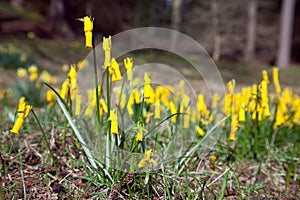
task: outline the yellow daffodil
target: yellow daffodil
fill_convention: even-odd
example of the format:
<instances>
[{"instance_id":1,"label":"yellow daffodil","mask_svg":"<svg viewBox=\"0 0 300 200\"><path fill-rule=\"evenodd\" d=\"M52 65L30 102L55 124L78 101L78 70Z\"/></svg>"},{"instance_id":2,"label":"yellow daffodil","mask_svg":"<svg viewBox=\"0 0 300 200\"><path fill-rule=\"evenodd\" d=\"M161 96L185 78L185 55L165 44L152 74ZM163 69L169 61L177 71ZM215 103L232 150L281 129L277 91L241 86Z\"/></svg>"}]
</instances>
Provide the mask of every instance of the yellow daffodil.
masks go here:
<instances>
[{"instance_id":1,"label":"yellow daffodil","mask_svg":"<svg viewBox=\"0 0 300 200\"><path fill-rule=\"evenodd\" d=\"M170 110L172 115L177 113L177 110L174 103L172 102L170 102ZM171 117L171 122L174 124L176 124L177 116L175 115Z\"/></svg>"},{"instance_id":2,"label":"yellow daffodil","mask_svg":"<svg viewBox=\"0 0 300 200\"><path fill-rule=\"evenodd\" d=\"M81 95L77 95L76 97L75 106L75 115L78 116L80 115L81 107L82 96Z\"/></svg>"},{"instance_id":3,"label":"yellow daffodil","mask_svg":"<svg viewBox=\"0 0 300 200\"><path fill-rule=\"evenodd\" d=\"M279 69L276 67L274 67L272 71L273 73L273 81L275 88L277 94L280 94L281 93L281 89L279 81L278 74Z\"/></svg>"},{"instance_id":4,"label":"yellow daffodil","mask_svg":"<svg viewBox=\"0 0 300 200\"><path fill-rule=\"evenodd\" d=\"M88 66L89 62L85 59L81 60L77 63L77 66L79 70L82 69L83 69Z\"/></svg>"},{"instance_id":5,"label":"yellow daffodil","mask_svg":"<svg viewBox=\"0 0 300 200\"><path fill-rule=\"evenodd\" d=\"M146 167L148 163L152 163L155 167L156 165L156 161L152 159L151 158L152 149L148 150L145 152L145 155L142 159L138 164L138 168L144 168Z\"/></svg>"},{"instance_id":6,"label":"yellow daffodil","mask_svg":"<svg viewBox=\"0 0 300 200\"><path fill-rule=\"evenodd\" d=\"M144 136L143 132L147 131L144 129L142 128L144 127L139 127L136 135L135 138L137 142L142 142L143 140L143 134Z\"/></svg>"},{"instance_id":7,"label":"yellow daffodil","mask_svg":"<svg viewBox=\"0 0 300 200\"><path fill-rule=\"evenodd\" d=\"M65 64L62 65L62 69L65 73L66 72L69 70L69 65Z\"/></svg>"},{"instance_id":8,"label":"yellow daffodil","mask_svg":"<svg viewBox=\"0 0 300 200\"><path fill-rule=\"evenodd\" d=\"M60 95L62 99L65 99L66 95L67 96L69 88L69 82L67 78L63 83L62 86L62 88L60 92Z\"/></svg>"},{"instance_id":9,"label":"yellow daffodil","mask_svg":"<svg viewBox=\"0 0 300 200\"><path fill-rule=\"evenodd\" d=\"M17 73L18 77L23 78L27 76L27 70L23 68L19 68L17 71Z\"/></svg>"},{"instance_id":10,"label":"yellow daffodil","mask_svg":"<svg viewBox=\"0 0 300 200\"><path fill-rule=\"evenodd\" d=\"M199 112L200 113L206 113L207 112L207 108L205 103L203 95L198 95L197 109Z\"/></svg>"},{"instance_id":11,"label":"yellow daffodil","mask_svg":"<svg viewBox=\"0 0 300 200\"><path fill-rule=\"evenodd\" d=\"M150 104L154 103L154 98L155 94L153 88L151 86L151 78L150 73L147 73L147 71L144 75L144 98L147 103Z\"/></svg>"},{"instance_id":12,"label":"yellow daffodil","mask_svg":"<svg viewBox=\"0 0 300 200\"><path fill-rule=\"evenodd\" d=\"M262 80L263 80L267 82L268 85L269 83L268 73L267 70L262 70Z\"/></svg>"},{"instance_id":13,"label":"yellow daffodil","mask_svg":"<svg viewBox=\"0 0 300 200\"><path fill-rule=\"evenodd\" d=\"M107 38L103 37L103 42L102 46L105 54L104 67L105 68L109 66L110 66L111 58L111 47L112 43L111 40L111 36L110 36Z\"/></svg>"},{"instance_id":14,"label":"yellow daffodil","mask_svg":"<svg viewBox=\"0 0 300 200\"><path fill-rule=\"evenodd\" d=\"M29 65L28 71L30 74L35 73L39 72L38 71L37 66L35 65L31 65L30 67Z\"/></svg>"},{"instance_id":15,"label":"yellow daffodil","mask_svg":"<svg viewBox=\"0 0 300 200\"><path fill-rule=\"evenodd\" d=\"M231 120L231 127L230 131L229 140L234 141L232 140L236 140L235 135L236 132L238 128L238 122L237 117L236 115L232 115Z\"/></svg>"},{"instance_id":16,"label":"yellow daffodil","mask_svg":"<svg viewBox=\"0 0 300 200\"><path fill-rule=\"evenodd\" d=\"M21 54L20 58L20 62L25 63L27 59L27 55L23 53L24 54Z\"/></svg>"},{"instance_id":17,"label":"yellow daffodil","mask_svg":"<svg viewBox=\"0 0 300 200\"><path fill-rule=\"evenodd\" d=\"M238 114L239 114L238 117L239 122L245 122L245 108L244 110L245 105L243 104L242 104L239 109Z\"/></svg>"},{"instance_id":18,"label":"yellow daffodil","mask_svg":"<svg viewBox=\"0 0 300 200\"><path fill-rule=\"evenodd\" d=\"M28 105L23 96L19 101L18 109L17 111L18 113L17 118L13 127L10 131L11 132L17 134L19 134L19 131L22 126L23 123L25 118L27 117L32 108L32 106Z\"/></svg>"},{"instance_id":19,"label":"yellow daffodil","mask_svg":"<svg viewBox=\"0 0 300 200\"><path fill-rule=\"evenodd\" d=\"M232 112L232 110L233 98L231 94L226 93L225 96L225 102L224 107L225 111L225 115L227 115L227 116L231 114Z\"/></svg>"},{"instance_id":20,"label":"yellow daffodil","mask_svg":"<svg viewBox=\"0 0 300 200\"><path fill-rule=\"evenodd\" d=\"M124 61L124 65L126 69L127 76L127 80L130 81L132 76L132 66L133 68L132 58L125 58Z\"/></svg>"},{"instance_id":21,"label":"yellow daffodil","mask_svg":"<svg viewBox=\"0 0 300 200\"><path fill-rule=\"evenodd\" d=\"M110 118L109 118L111 122L111 134L116 134L120 133L118 131L118 116L116 110L111 110L110 113Z\"/></svg>"},{"instance_id":22,"label":"yellow daffodil","mask_svg":"<svg viewBox=\"0 0 300 200\"><path fill-rule=\"evenodd\" d=\"M161 107L160 103L160 99L158 98L156 98L155 102L155 106L154 119L160 119L160 114L161 108L159 107Z\"/></svg>"},{"instance_id":23,"label":"yellow daffodil","mask_svg":"<svg viewBox=\"0 0 300 200\"><path fill-rule=\"evenodd\" d=\"M46 95L46 99L48 103L48 107L50 108L55 104L56 100L56 95L54 91L52 90L47 90Z\"/></svg>"},{"instance_id":24,"label":"yellow daffodil","mask_svg":"<svg viewBox=\"0 0 300 200\"><path fill-rule=\"evenodd\" d=\"M217 106L220 99L220 97L217 93L213 95L212 106L212 107L214 110Z\"/></svg>"},{"instance_id":25,"label":"yellow daffodil","mask_svg":"<svg viewBox=\"0 0 300 200\"><path fill-rule=\"evenodd\" d=\"M184 95L183 93L181 102L180 107L180 113L182 113L187 109L189 105L190 99L185 93Z\"/></svg>"},{"instance_id":26,"label":"yellow daffodil","mask_svg":"<svg viewBox=\"0 0 300 200\"><path fill-rule=\"evenodd\" d=\"M29 78L31 82L32 81L35 81L38 77L38 73L31 73Z\"/></svg>"},{"instance_id":27,"label":"yellow daffodil","mask_svg":"<svg viewBox=\"0 0 300 200\"><path fill-rule=\"evenodd\" d=\"M196 128L197 133L202 137L206 134L205 133L201 127L197 125Z\"/></svg>"},{"instance_id":28,"label":"yellow daffodil","mask_svg":"<svg viewBox=\"0 0 300 200\"><path fill-rule=\"evenodd\" d=\"M38 70L36 65L31 65L28 69L28 71L30 75L29 79L31 80L29 81L35 81L38 77Z\"/></svg>"},{"instance_id":29,"label":"yellow daffodil","mask_svg":"<svg viewBox=\"0 0 300 200\"><path fill-rule=\"evenodd\" d=\"M191 114L190 107L189 105L188 107L185 114L184 113L183 119L184 117L183 122L183 127L184 129L188 129L189 127L190 118Z\"/></svg>"},{"instance_id":30,"label":"yellow daffodil","mask_svg":"<svg viewBox=\"0 0 300 200\"><path fill-rule=\"evenodd\" d=\"M71 67L68 76L69 74L70 82L70 86L71 90L75 90L77 87L76 78L77 74L76 70L75 65L71 65Z\"/></svg>"},{"instance_id":31,"label":"yellow daffodil","mask_svg":"<svg viewBox=\"0 0 300 200\"><path fill-rule=\"evenodd\" d=\"M93 42L92 44L93 36L92 38L93 26L93 21L94 19L90 17L86 16L83 18L84 26L84 30L86 41L86 48L91 49L89 48L93 48Z\"/></svg>"},{"instance_id":32,"label":"yellow daffodil","mask_svg":"<svg viewBox=\"0 0 300 200\"><path fill-rule=\"evenodd\" d=\"M105 113L108 113L108 108L106 103L104 99L102 98L101 97L100 102L101 107Z\"/></svg>"},{"instance_id":33,"label":"yellow daffodil","mask_svg":"<svg viewBox=\"0 0 300 200\"><path fill-rule=\"evenodd\" d=\"M261 83L260 87L261 97L261 107L263 108L267 107L268 101L268 88L267 83L264 79Z\"/></svg>"},{"instance_id":34,"label":"yellow daffodil","mask_svg":"<svg viewBox=\"0 0 300 200\"><path fill-rule=\"evenodd\" d=\"M234 92L235 87L235 83L236 83L234 79L233 79L227 83L228 88L229 92L229 94L233 94Z\"/></svg>"},{"instance_id":35,"label":"yellow daffodil","mask_svg":"<svg viewBox=\"0 0 300 200\"><path fill-rule=\"evenodd\" d=\"M115 59L113 57L111 64L109 68L109 71L112 76L112 80L113 82L117 81L122 80L122 76L119 68L119 65Z\"/></svg>"}]
</instances>

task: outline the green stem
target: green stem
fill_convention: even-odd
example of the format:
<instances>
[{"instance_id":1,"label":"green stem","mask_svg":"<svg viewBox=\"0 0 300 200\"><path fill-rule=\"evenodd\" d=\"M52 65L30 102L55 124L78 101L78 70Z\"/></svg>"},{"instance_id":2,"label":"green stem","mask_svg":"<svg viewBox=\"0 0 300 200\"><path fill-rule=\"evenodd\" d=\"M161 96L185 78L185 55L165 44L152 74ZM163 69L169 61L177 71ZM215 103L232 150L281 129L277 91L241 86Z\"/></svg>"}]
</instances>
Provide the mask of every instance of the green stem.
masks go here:
<instances>
[{"instance_id":1,"label":"green stem","mask_svg":"<svg viewBox=\"0 0 300 200\"><path fill-rule=\"evenodd\" d=\"M108 110L107 117L107 127L106 144L106 169L109 169L111 165L110 158L111 160L111 135L110 131L111 127L110 119L110 108L111 110L110 103L110 76L108 67L107 65L106 72L106 90L107 106Z\"/></svg>"},{"instance_id":2,"label":"green stem","mask_svg":"<svg viewBox=\"0 0 300 200\"><path fill-rule=\"evenodd\" d=\"M98 122L100 126L100 114L99 99L98 82L98 76L97 71L96 58L95 45L94 38L94 34L92 34L92 43L93 47L92 51L93 53L93 57L94 73L94 77L96 89L96 109L97 117L96 117L98 121Z\"/></svg>"},{"instance_id":3,"label":"green stem","mask_svg":"<svg viewBox=\"0 0 300 200\"><path fill-rule=\"evenodd\" d=\"M56 172L56 175L58 175L58 170L56 165L56 161L54 157L54 155L47 140L46 134L45 133L38 118L33 109L31 109L31 111L40 129L42 133L43 138L45 142L47 148L50 154L54 168Z\"/></svg>"}]
</instances>

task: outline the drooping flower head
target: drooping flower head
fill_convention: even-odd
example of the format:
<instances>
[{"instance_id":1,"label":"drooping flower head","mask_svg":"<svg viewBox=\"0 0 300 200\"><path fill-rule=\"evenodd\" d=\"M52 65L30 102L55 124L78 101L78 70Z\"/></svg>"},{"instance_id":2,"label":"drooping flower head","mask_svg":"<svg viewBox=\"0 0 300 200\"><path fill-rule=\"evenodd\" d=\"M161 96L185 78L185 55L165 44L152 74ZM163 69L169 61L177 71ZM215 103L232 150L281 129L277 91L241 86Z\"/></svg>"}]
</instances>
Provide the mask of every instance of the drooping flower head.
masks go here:
<instances>
[{"instance_id":1,"label":"drooping flower head","mask_svg":"<svg viewBox=\"0 0 300 200\"><path fill-rule=\"evenodd\" d=\"M105 54L104 64L104 68L108 67L109 65L110 67L111 57L111 48L112 44L111 37L110 35L108 38L103 37L103 42L102 46Z\"/></svg>"},{"instance_id":2,"label":"drooping flower head","mask_svg":"<svg viewBox=\"0 0 300 200\"><path fill-rule=\"evenodd\" d=\"M90 49L93 48L92 40L93 24L94 19L88 16L85 16L83 20L84 24L84 29L86 41L86 48Z\"/></svg>"},{"instance_id":3,"label":"drooping flower head","mask_svg":"<svg viewBox=\"0 0 300 200\"><path fill-rule=\"evenodd\" d=\"M17 111L18 113L17 118L13 127L10 131L11 132L17 134L19 134L19 131L22 126L23 123L25 119L28 115L32 108L33 107L26 102L24 97L22 97L19 101L19 103Z\"/></svg>"},{"instance_id":4,"label":"drooping flower head","mask_svg":"<svg viewBox=\"0 0 300 200\"><path fill-rule=\"evenodd\" d=\"M119 132L118 131L118 116L116 110L111 110L110 112L110 116L109 120L111 121L111 134L116 134L116 136Z\"/></svg>"},{"instance_id":5,"label":"drooping flower head","mask_svg":"<svg viewBox=\"0 0 300 200\"><path fill-rule=\"evenodd\" d=\"M278 73L279 69L276 67L274 67L273 70L273 82L275 86L276 93L279 94L281 93L281 89L279 81Z\"/></svg>"},{"instance_id":6,"label":"drooping flower head","mask_svg":"<svg viewBox=\"0 0 300 200\"><path fill-rule=\"evenodd\" d=\"M133 68L132 58L125 58L124 61L124 65L126 69L127 77L128 81L130 81L132 76L132 66Z\"/></svg>"},{"instance_id":7,"label":"drooping flower head","mask_svg":"<svg viewBox=\"0 0 300 200\"><path fill-rule=\"evenodd\" d=\"M146 151L145 154L145 155L142 159L138 164L138 168L142 168L146 167L148 163L152 163L155 167L157 163L155 163L157 162L149 157L151 157L152 149L150 149Z\"/></svg>"},{"instance_id":8,"label":"drooping flower head","mask_svg":"<svg viewBox=\"0 0 300 200\"><path fill-rule=\"evenodd\" d=\"M112 77L112 81L114 82L117 81L122 80L122 76L119 68L119 65L115 59L116 58L112 58L112 60L111 64L109 68L109 71Z\"/></svg>"}]
</instances>

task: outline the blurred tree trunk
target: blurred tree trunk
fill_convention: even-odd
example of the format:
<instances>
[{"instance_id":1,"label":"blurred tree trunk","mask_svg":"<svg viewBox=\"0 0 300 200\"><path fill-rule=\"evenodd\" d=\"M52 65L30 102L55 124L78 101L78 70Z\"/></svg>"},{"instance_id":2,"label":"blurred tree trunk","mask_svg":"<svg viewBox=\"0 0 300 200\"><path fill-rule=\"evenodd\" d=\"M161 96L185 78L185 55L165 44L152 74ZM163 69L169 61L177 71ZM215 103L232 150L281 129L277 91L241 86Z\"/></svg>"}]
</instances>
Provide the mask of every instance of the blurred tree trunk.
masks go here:
<instances>
[{"instance_id":1,"label":"blurred tree trunk","mask_svg":"<svg viewBox=\"0 0 300 200\"><path fill-rule=\"evenodd\" d=\"M182 0L173 0L172 3L172 29L175 30L180 31L181 14L181 10ZM177 40L178 39L178 35L177 33L173 33L172 35L171 42L171 51L173 51L175 49Z\"/></svg>"},{"instance_id":2,"label":"blurred tree trunk","mask_svg":"<svg viewBox=\"0 0 300 200\"><path fill-rule=\"evenodd\" d=\"M51 0L49 8L48 15L51 21L49 27L51 32L52 30L55 34L55 31L58 31L69 36L70 37L74 36L73 32L72 32L70 27L65 17L65 7L64 0Z\"/></svg>"},{"instance_id":3,"label":"blurred tree trunk","mask_svg":"<svg viewBox=\"0 0 300 200\"><path fill-rule=\"evenodd\" d=\"M211 0L211 9L212 23L213 41L213 59L217 61L220 57L221 47L221 38L219 30L219 26L218 9L218 1L216 0Z\"/></svg>"},{"instance_id":4,"label":"blurred tree trunk","mask_svg":"<svg viewBox=\"0 0 300 200\"><path fill-rule=\"evenodd\" d=\"M245 50L244 59L246 61L252 61L255 55L255 48L256 34L256 30L257 12L257 0L251 0L249 1L248 10L248 18L247 37L247 45Z\"/></svg>"},{"instance_id":5,"label":"blurred tree trunk","mask_svg":"<svg viewBox=\"0 0 300 200\"><path fill-rule=\"evenodd\" d=\"M24 3L24 0L11 0L10 2L11 6L15 7L16 8L22 8Z\"/></svg>"},{"instance_id":6,"label":"blurred tree trunk","mask_svg":"<svg viewBox=\"0 0 300 200\"><path fill-rule=\"evenodd\" d=\"M280 23L279 47L277 58L277 66L280 68L288 68L290 64L291 52L292 33L293 27L294 16L295 6L295 0L282 0L281 18Z\"/></svg>"}]
</instances>

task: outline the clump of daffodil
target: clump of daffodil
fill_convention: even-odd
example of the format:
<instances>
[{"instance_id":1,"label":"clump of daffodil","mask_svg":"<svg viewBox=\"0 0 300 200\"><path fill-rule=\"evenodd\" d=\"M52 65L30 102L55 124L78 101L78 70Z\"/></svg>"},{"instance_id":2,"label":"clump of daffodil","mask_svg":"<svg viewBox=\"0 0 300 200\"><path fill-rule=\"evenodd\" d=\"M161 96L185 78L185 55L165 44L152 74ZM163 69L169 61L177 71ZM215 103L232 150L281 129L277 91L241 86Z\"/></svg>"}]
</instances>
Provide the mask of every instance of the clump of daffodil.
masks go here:
<instances>
[{"instance_id":1,"label":"clump of daffodil","mask_svg":"<svg viewBox=\"0 0 300 200\"><path fill-rule=\"evenodd\" d=\"M155 167L156 165L157 164L155 160L151 159L151 157L152 149L150 149L146 151L145 154L145 155L138 164L138 168L144 168L150 163L152 163Z\"/></svg>"},{"instance_id":2,"label":"clump of daffodil","mask_svg":"<svg viewBox=\"0 0 300 200\"><path fill-rule=\"evenodd\" d=\"M10 131L11 132L17 134L19 134L19 131L22 126L23 123L25 119L28 115L32 108L33 107L28 104L27 103L24 97L21 97L19 101L19 103L17 113L17 118L13 127Z\"/></svg>"}]
</instances>

